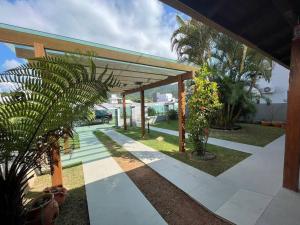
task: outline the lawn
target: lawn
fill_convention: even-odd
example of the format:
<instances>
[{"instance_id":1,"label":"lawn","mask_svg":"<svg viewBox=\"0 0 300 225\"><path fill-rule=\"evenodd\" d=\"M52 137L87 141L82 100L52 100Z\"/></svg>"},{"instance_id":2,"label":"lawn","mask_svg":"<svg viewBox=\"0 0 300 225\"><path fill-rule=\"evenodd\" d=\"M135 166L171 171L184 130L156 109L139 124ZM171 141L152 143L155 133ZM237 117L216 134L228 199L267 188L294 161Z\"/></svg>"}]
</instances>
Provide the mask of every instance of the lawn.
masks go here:
<instances>
[{"instance_id":1,"label":"lawn","mask_svg":"<svg viewBox=\"0 0 300 225\"><path fill-rule=\"evenodd\" d=\"M87 206L85 189L83 172L81 164L75 166L66 168L63 169L63 175L64 185L68 190L68 195L65 202L60 209L59 216L56 221L55 225L88 225L89 223L88 209ZM32 198L39 195L45 187L51 186L51 178L49 174L45 174L47 175L38 176L35 181L34 186L28 193L26 197L28 198Z\"/></svg>"},{"instance_id":2,"label":"lawn","mask_svg":"<svg viewBox=\"0 0 300 225\"><path fill-rule=\"evenodd\" d=\"M242 128L238 130L228 131L223 130L211 129L210 137L226 140L247 144L263 147L282 135L284 134L284 129L280 128L267 126L263 126L256 124L250 124L243 123L239 124ZM159 122L154 125L156 127L168 129L173 130L178 130L178 120L174 121L163 121Z\"/></svg>"},{"instance_id":3,"label":"lawn","mask_svg":"<svg viewBox=\"0 0 300 225\"><path fill-rule=\"evenodd\" d=\"M73 139L70 139L70 146L74 146L74 149L76 149L80 148L79 134L75 133L74 132Z\"/></svg>"},{"instance_id":4,"label":"lawn","mask_svg":"<svg viewBox=\"0 0 300 225\"><path fill-rule=\"evenodd\" d=\"M144 144L172 157L183 162L212 175L216 176L227 170L233 166L249 156L250 154L229 149L213 145L208 145L208 151L215 153L217 155L216 159L208 161L196 161L190 159L191 145L189 142L187 145L187 149L186 153L180 153L178 150L178 137L161 133L159 132L151 131L150 134L146 134L145 138L141 139L141 135L140 128L131 128L125 132L123 129L118 129L119 132L130 137L131 138L141 142Z\"/></svg>"}]
</instances>

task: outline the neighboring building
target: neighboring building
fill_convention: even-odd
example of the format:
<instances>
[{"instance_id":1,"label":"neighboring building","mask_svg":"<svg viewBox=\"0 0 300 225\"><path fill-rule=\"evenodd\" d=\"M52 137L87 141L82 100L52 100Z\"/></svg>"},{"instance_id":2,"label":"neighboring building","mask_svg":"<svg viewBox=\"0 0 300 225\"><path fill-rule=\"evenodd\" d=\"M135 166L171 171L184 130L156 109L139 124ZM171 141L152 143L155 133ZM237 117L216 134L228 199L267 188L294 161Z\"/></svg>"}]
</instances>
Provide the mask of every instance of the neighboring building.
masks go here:
<instances>
[{"instance_id":1,"label":"neighboring building","mask_svg":"<svg viewBox=\"0 0 300 225\"><path fill-rule=\"evenodd\" d=\"M154 96L154 97L153 101L156 102L175 102L176 99L175 99L171 93L159 94L161 93L156 93Z\"/></svg>"},{"instance_id":2,"label":"neighboring building","mask_svg":"<svg viewBox=\"0 0 300 225\"><path fill-rule=\"evenodd\" d=\"M276 103L287 103L287 94L289 82L289 70L280 65L276 63L275 63L274 67L272 71L272 75L271 79L269 83L268 82L264 80L260 80L258 83L259 90L262 92L265 97L269 98L271 103L275 104ZM263 98L260 102L261 104L265 104L266 102Z\"/></svg>"},{"instance_id":3,"label":"neighboring building","mask_svg":"<svg viewBox=\"0 0 300 225\"><path fill-rule=\"evenodd\" d=\"M121 102L121 98L116 95L118 94L111 94L111 96L109 100L110 103L113 104L120 104Z\"/></svg>"},{"instance_id":4,"label":"neighboring building","mask_svg":"<svg viewBox=\"0 0 300 225\"><path fill-rule=\"evenodd\" d=\"M272 71L272 76L269 82L261 79L258 83L258 87L265 97L266 97L270 100L270 104L266 104L266 100L260 98L259 104L256 105L256 113L252 120L255 121L286 121L287 103L287 95L289 83L289 70L276 63L275 64Z\"/></svg>"}]
</instances>

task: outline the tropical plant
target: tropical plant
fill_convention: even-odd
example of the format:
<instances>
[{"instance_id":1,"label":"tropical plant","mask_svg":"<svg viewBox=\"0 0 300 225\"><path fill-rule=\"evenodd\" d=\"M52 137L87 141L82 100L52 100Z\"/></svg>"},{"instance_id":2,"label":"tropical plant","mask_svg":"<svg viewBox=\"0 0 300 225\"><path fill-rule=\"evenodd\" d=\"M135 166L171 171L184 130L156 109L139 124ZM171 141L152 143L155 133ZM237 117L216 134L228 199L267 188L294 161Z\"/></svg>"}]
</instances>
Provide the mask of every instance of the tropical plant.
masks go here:
<instances>
[{"instance_id":1,"label":"tropical plant","mask_svg":"<svg viewBox=\"0 0 300 225\"><path fill-rule=\"evenodd\" d=\"M238 42L223 34L219 34L215 41L218 50L213 53L213 59L210 60L210 66L214 72L212 77L214 81L218 83L220 94L220 99L224 106L216 120L216 125L224 128L231 129L239 118L243 115L246 115L250 113L255 113L255 103L258 98L263 98L257 86L257 80L262 79L269 80L271 76L272 64L270 60L263 56L255 50L248 47Z\"/></svg>"},{"instance_id":2,"label":"tropical plant","mask_svg":"<svg viewBox=\"0 0 300 225\"><path fill-rule=\"evenodd\" d=\"M187 126L189 130L189 137L193 145L193 149L199 155L205 159L210 158L206 156L206 146L209 134L210 124L213 117L216 112L221 108L221 104L219 101L217 83L212 82L208 79L210 75L210 71L206 65L203 65L197 73L197 77L193 78L194 83L191 88L192 93L188 101L189 111L189 115L187 123Z\"/></svg>"},{"instance_id":3,"label":"tropical plant","mask_svg":"<svg viewBox=\"0 0 300 225\"><path fill-rule=\"evenodd\" d=\"M89 64L88 69L83 65L76 63L72 63L69 59L58 57L46 57L42 58L35 58L32 62L7 71L0 75L0 82L7 82L12 83L17 91L13 91L10 95L1 97L0 102L0 162L1 166L0 173L0 214L2 219L8 224L24 224L26 211L24 205L24 197L27 186L27 181L31 178L30 173L41 164L41 157L47 152L57 147L58 140L63 134L62 129L65 127L72 127L72 123L81 118L84 112L95 104L101 103L106 99L109 88L119 85L119 83L112 74L106 79L103 77L107 70L105 70L99 77L96 73L96 66L91 58L85 60Z\"/></svg>"},{"instance_id":4,"label":"tropical plant","mask_svg":"<svg viewBox=\"0 0 300 225\"><path fill-rule=\"evenodd\" d=\"M272 64L270 60L255 50L250 48L239 42L234 40L226 35L218 32L200 22L193 19L185 21L178 16L179 29L175 30L171 39L172 47L177 53L180 60L194 63L201 65L207 63L211 70L211 79L218 83L220 94L220 100L224 106L220 113L216 118L215 125L225 128L231 128L241 116L255 111L254 102L263 95L256 96L259 90L256 84L259 79L269 80L271 76ZM256 93L252 90L256 89Z\"/></svg>"},{"instance_id":5,"label":"tropical plant","mask_svg":"<svg viewBox=\"0 0 300 225\"><path fill-rule=\"evenodd\" d=\"M207 62L207 61L211 56L214 45L214 39L218 33L213 29L194 19L187 20L183 20L179 15L176 18L178 24L178 28L173 32L171 39L171 44L172 50L175 50L177 54L179 60L185 62L192 62L198 65L201 65Z\"/></svg>"}]
</instances>

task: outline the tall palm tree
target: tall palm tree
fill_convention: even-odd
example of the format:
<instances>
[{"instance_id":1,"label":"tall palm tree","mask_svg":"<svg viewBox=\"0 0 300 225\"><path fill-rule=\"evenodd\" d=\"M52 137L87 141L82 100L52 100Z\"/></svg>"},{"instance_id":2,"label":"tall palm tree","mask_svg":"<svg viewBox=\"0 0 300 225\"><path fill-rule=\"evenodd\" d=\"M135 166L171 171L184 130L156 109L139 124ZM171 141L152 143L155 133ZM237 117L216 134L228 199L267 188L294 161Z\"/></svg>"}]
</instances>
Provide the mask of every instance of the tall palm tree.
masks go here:
<instances>
[{"instance_id":1,"label":"tall palm tree","mask_svg":"<svg viewBox=\"0 0 300 225\"><path fill-rule=\"evenodd\" d=\"M25 215L24 200L24 195L30 172L40 166L41 160L40 159L43 154L51 150L57 141L63 134L62 127L72 127L72 123L76 120L81 118L84 112L95 104L102 102L107 98L107 93L111 87L120 85L112 74L107 79L103 79L103 75L108 71L105 70L101 75L96 75L96 66L91 58L87 59L89 65L88 69L83 65L71 62L65 58L59 57L45 57L43 58L36 58L32 63L28 63L0 74L0 82L9 82L14 84L16 90L5 96L0 97L0 191L0 216L8 224L24 224Z\"/></svg>"},{"instance_id":2,"label":"tall palm tree","mask_svg":"<svg viewBox=\"0 0 300 225\"><path fill-rule=\"evenodd\" d=\"M185 61L194 63L198 65L204 64L211 55L211 50L214 46L214 41L213 41L217 34L217 32L213 29L194 19L184 21L180 16L177 15L176 19L179 26L173 33L171 39L171 48L176 51L179 60L185 62Z\"/></svg>"},{"instance_id":3,"label":"tall palm tree","mask_svg":"<svg viewBox=\"0 0 300 225\"><path fill-rule=\"evenodd\" d=\"M257 87L256 83L260 79L269 80L271 76L272 64L271 60L265 57L253 49L249 48L240 42L236 41L224 34L210 28L202 23L192 19L185 21L178 16L177 19L179 27L174 32L171 39L172 50L176 50L179 60L191 62L200 65L207 63L213 72L211 78L218 83L220 94L220 99L224 106L216 122L219 127L231 128L241 115L254 111L253 99L258 97L253 93L253 89Z\"/></svg>"}]
</instances>

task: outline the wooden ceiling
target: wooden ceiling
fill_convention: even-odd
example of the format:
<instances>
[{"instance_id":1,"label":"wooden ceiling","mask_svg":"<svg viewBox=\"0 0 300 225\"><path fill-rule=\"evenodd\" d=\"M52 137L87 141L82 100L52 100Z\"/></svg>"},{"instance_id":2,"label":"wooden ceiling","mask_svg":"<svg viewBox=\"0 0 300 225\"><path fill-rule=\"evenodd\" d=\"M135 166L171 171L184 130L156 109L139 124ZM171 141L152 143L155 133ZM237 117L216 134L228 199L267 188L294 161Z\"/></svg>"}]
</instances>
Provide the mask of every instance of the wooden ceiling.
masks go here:
<instances>
[{"instance_id":1,"label":"wooden ceiling","mask_svg":"<svg viewBox=\"0 0 300 225\"><path fill-rule=\"evenodd\" d=\"M300 0L215 0L160 0L163 2L212 27L236 39L249 46L257 49L288 69L290 65L290 48L293 35L293 28L296 24L300 16Z\"/></svg>"}]
</instances>

